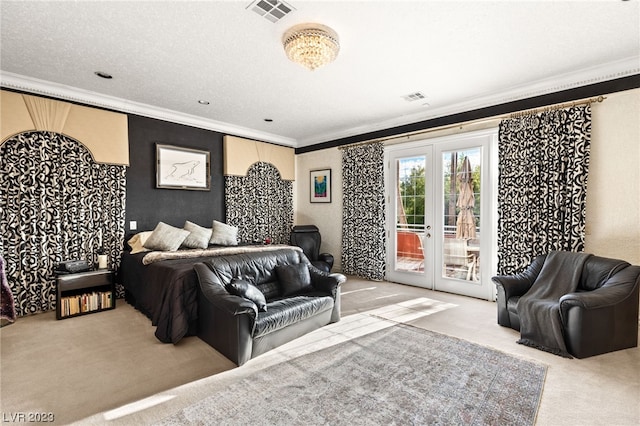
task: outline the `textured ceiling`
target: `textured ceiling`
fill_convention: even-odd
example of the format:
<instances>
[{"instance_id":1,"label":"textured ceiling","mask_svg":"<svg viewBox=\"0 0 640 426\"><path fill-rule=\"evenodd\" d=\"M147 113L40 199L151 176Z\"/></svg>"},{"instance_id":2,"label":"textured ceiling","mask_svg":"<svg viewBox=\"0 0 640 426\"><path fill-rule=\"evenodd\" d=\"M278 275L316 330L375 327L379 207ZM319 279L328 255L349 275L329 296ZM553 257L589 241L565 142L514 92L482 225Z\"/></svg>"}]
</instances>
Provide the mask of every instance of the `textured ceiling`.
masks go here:
<instances>
[{"instance_id":1,"label":"textured ceiling","mask_svg":"<svg viewBox=\"0 0 640 426\"><path fill-rule=\"evenodd\" d=\"M250 1L136 1L1 1L1 82L6 87L50 95L298 147L602 81L640 72L640 10L638 1L290 1L295 10L274 24L248 9ZM305 22L317 22L330 26L340 35L341 51L336 62L312 72L287 60L281 45L281 36L290 26ZM408 103L403 96L420 91L427 98ZM114 75L110 81L95 76L95 70ZM200 99L210 101L209 106L197 103Z\"/></svg>"}]
</instances>

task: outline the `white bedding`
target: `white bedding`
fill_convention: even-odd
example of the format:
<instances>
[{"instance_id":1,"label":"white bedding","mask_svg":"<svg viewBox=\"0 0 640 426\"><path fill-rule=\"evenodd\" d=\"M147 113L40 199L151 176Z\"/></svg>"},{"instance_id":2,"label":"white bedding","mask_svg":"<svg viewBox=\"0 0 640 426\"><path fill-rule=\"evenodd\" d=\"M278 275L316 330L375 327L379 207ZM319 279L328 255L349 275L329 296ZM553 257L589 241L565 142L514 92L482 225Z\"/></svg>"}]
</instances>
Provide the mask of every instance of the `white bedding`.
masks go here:
<instances>
[{"instance_id":1,"label":"white bedding","mask_svg":"<svg viewBox=\"0 0 640 426\"><path fill-rule=\"evenodd\" d=\"M143 257L142 264L147 265L163 260L219 256L257 252L272 251L287 248L302 252L300 247L294 246L275 244L269 245L256 245L236 246L212 247L205 249L193 249L173 251L150 251Z\"/></svg>"}]
</instances>

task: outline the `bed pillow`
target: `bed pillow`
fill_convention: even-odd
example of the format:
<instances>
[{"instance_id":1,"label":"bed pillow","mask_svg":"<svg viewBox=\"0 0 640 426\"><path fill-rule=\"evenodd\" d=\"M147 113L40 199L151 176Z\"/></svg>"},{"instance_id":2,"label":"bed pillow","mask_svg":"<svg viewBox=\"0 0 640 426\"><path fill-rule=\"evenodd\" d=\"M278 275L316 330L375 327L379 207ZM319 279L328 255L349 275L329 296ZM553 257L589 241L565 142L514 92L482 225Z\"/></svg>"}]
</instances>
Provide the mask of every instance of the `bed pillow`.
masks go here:
<instances>
[{"instance_id":1,"label":"bed pillow","mask_svg":"<svg viewBox=\"0 0 640 426\"><path fill-rule=\"evenodd\" d=\"M190 232L161 222L160 221L154 230L143 245L147 249L159 251L177 251L186 238L189 236Z\"/></svg>"},{"instance_id":2,"label":"bed pillow","mask_svg":"<svg viewBox=\"0 0 640 426\"><path fill-rule=\"evenodd\" d=\"M237 278L233 278L230 283L226 285L226 290L230 293L250 300L256 304L260 312L267 312L267 303L264 294L256 287L247 281Z\"/></svg>"},{"instance_id":3,"label":"bed pillow","mask_svg":"<svg viewBox=\"0 0 640 426\"><path fill-rule=\"evenodd\" d=\"M232 246L238 245L237 236L238 231L238 227L233 226L214 220L213 222L211 239L210 240L210 244Z\"/></svg>"},{"instance_id":4,"label":"bed pillow","mask_svg":"<svg viewBox=\"0 0 640 426\"><path fill-rule=\"evenodd\" d=\"M278 280L282 286L283 296L287 296L299 293L307 292L313 290L311 283L311 279L308 267L303 263L297 263L299 264L283 265L275 267Z\"/></svg>"},{"instance_id":5,"label":"bed pillow","mask_svg":"<svg viewBox=\"0 0 640 426\"><path fill-rule=\"evenodd\" d=\"M202 227L190 221L186 221L183 227L183 229L190 232L186 239L182 242L182 247L189 248L204 249L208 247L210 238L212 234L212 230L207 228Z\"/></svg>"},{"instance_id":6,"label":"bed pillow","mask_svg":"<svg viewBox=\"0 0 640 426\"><path fill-rule=\"evenodd\" d=\"M135 234L130 240L129 238L128 243L131 248L130 254L134 254L142 252L151 251L143 246L146 241L153 231L145 231Z\"/></svg>"}]
</instances>

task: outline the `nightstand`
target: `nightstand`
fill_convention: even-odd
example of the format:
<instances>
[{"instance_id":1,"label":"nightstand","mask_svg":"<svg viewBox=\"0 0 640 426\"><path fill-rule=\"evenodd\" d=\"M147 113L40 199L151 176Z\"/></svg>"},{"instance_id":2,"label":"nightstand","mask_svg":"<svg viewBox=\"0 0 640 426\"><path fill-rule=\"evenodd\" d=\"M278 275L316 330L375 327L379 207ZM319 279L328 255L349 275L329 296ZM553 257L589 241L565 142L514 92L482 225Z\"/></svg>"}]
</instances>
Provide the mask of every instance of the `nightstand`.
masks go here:
<instances>
[{"instance_id":1,"label":"nightstand","mask_svg":"<svg viewBox=\"0 0 640 426\"><path fill-rule=\"evenodd\" d=\"M114 271L107 269L101 269L99 270L68 274L60 274L56 276L57 291L56 304L56 320L64 319L87 314L98 312L115 308L115 288Z\"/></svg>"}]
</instances>

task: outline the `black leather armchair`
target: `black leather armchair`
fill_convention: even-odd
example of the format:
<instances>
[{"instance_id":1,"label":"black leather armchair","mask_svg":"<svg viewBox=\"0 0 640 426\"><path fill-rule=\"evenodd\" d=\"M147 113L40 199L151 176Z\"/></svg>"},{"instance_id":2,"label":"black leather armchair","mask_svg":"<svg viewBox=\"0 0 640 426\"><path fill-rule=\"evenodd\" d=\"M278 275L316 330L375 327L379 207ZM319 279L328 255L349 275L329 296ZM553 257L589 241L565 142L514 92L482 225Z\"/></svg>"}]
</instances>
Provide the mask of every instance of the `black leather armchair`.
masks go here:
<instances>
[{"instance_id":1,"label":"black leather armchair","mask_svg":"<svg viewBox=\"0 0 640 426\"><path fill-rule=\"evenodd\" d=\"M315 225L299 225L293 227L290 239L291 244L302 248L304 253L311 263L317 268L326 272L330 272L334 263L334 256L328 253L320 253L321 240L321 236L318 229Z\"/></svg>"},{"instance_id":2,"label":"black leather armchair","mask_svg":"<svg viewBox=\"0 0 640 426\"><path fill-rule=\"evenodd\" d=\"M614 351L638 346L638 331L640 268L620 260L594 256L590 256L584 263L576 291L562 296L559 301L560 315L565 344L569 353L577 358L583 358ZM498 324L520 331L520 318L518 314L518 301L532 286L542 269L546 255L536 257L533 261L522 273L508 276L497 276L492 278L497 287Z\"/></svg>"}]
</instances>

